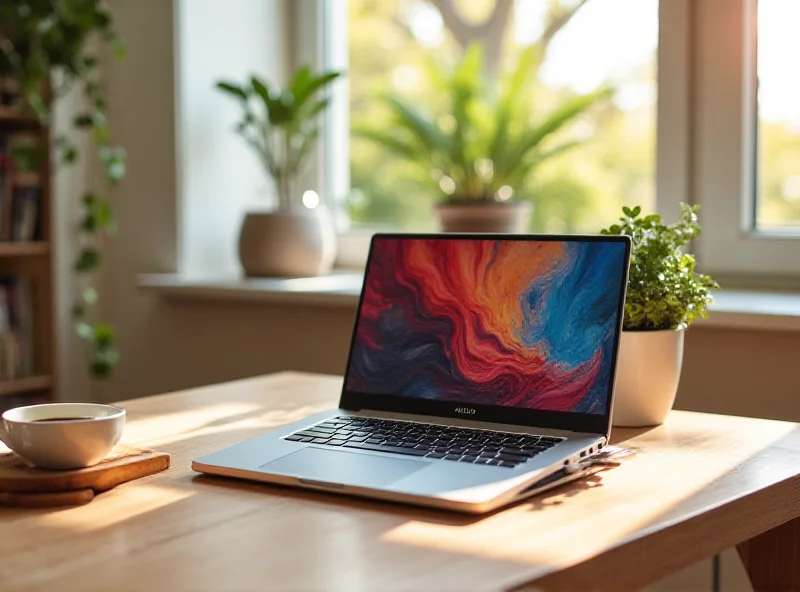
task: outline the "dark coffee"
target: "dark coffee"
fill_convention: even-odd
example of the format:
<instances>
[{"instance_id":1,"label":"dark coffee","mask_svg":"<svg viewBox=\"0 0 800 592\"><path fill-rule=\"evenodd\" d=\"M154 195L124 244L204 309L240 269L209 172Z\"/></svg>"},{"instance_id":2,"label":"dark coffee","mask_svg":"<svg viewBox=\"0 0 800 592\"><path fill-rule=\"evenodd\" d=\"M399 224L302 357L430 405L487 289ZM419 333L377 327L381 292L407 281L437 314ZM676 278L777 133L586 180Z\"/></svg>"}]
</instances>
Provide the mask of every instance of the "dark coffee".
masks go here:
<instances>
[{"instance_id":1,"label":"dark coffee","mask_svg":"<svg viewBox=\"0 0 800 592\"><path fill-rule=\"evenodd\" d=\"M95 419L92 417L53 417L55 418L50 418L34 420L35 423L55 422L59 422L66 421L66 422L73 421L78 421Z\"/></svg>"}]
</instances>

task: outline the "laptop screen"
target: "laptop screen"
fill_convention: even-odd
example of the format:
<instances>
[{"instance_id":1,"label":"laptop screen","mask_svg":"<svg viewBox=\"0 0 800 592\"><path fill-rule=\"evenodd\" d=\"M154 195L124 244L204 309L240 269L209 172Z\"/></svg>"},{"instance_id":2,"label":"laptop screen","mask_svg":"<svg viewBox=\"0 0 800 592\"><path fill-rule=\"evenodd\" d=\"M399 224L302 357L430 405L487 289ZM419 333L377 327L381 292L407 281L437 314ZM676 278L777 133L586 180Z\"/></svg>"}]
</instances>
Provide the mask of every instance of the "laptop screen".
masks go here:
<instances>
[{"instance_id":1,"label":"laptop screen","mask_svg":"<svg viewBox=\"0 0 800 592\"><path fill-rule=\"evenodd\" d=\"M373 240L346 377L345 390L350 392L482 406L601 415L608 414L628 259L628 243L624 240L600 240L593 237L559 238L468 238L443 235L418 237L378 235Z\"/></svg>"}]
</instances>

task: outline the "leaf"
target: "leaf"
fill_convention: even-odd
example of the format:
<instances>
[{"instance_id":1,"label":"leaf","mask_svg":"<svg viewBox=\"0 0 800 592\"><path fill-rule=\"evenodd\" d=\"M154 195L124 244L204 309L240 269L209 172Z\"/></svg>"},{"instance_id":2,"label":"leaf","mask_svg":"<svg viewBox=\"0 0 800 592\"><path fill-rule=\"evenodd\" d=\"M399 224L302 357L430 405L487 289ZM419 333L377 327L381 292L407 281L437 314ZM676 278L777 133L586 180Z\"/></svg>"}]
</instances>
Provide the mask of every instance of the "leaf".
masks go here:
<instances>
[{"instance_id":1,"label":"leaf","mask_svg":"<svg viewBox=\"0 0 800 592\"><path fill-rule=\"evenodd\" d=\"M75 270L79 272L87 272L96 269L100 263L100 253L96 248L90 247L85 247L78 256L74 266Z\"/></svg>"},{"instance_id":2,"label":"leaf","mask_svg":"<svg viewBox=\"0 0 800 592\"><path fill-rule=\"evenodd\" d=\"M318 90L329 85L334 80L340 76L342 72L328 72L316 77L312 77L304 87L299 91L294 93L294 102L295 108L299 108L303 106L310 97Z\"/></svg>"},{"instance_id":3,"label":"leaf","mask_svg":"<svg viewBox=\"0 0 800 592\"><path fill-rule=\"evenodd\" d=\"M78 154L76 149L71 146L64 148L62 152L62 161L66 164L70 164L74 163L77 159Z\"/></svg>"},{"instance_id":4,"label":"leaf","mask_svg":"<svg viewBox=\"0 0 800 592\"><path fill-rule=\"evenodd\" d=\"M251 79L251 85L255 92L261 97L265 104L270 104L273 100L269 91L268 83L263 82L254 75Z\"/></svg>"},{"instance_id":5,"label":"leaf","mask_svg":"<svg viewBox=\"0 0 800 592\"><path fill-rule=\"evenodd\" d=\"M124 178L126 171L125 163L119 160L117 160L108 164L106 172L108 178L114 183L118 183Z\"/></svg>"},{"instance_id":6,"label":"leaf","mask_svg":"<svg viewBox=\"0 0 800 592\"><path fill-rule=\"evenodd\" d=\"M85 340L89 340L93 338L93 329L91 325L85 322L81 322L76 325L75 329L78 336Z\"/></svg>"},{"instance_id":7,"label":"leaf","mask_svg":"<svg viewBox=\"0 0 800 592\"><path fill-rule=\"evenodd\" d=\"M296 70L288 87L295 97L300 96L309 85L313 78L312 72L310 66L306 65L303 65Z\"/></svg>"},{"instance_id":8,"label":"leaf","mask_svg":"<svg viewBox=\"0 0 800 592\"><path fill-rule=\"evenodd\" d=\"M423 147L434 153L449 153L449 144L447 138L440 128L417 108L403 100L392 96L385 96L384 101L392 110L396 118L396 123L406 131Z\"/></svg>"},{"instance_id":9,"label":"leaf","mask_svg":"<svg viewBox=\"0 0 800 592\"><path fill-rule=\"evenodd\" d=\"M567 102L553 112L539 125L520 137L513 148L509 152L509 159L513 162L523 160L530 151L536 148L546 139L599 101L611 95L611 89L602 89L591 93L579 96Z\"/></svg>"},{"instance_id":10,"label":"leaf","mask_svg":"<svg viewBox=\"0 0 800 592\"><path fill-rule=\"evenodd\" d=\"M520 101L526 96L525 89L529 84L534 72L533 63L534 59L538 59L540 51L538 45L531 45L521 52L515 69L510 76L504 77L501 82L501 89L496 112L494 131L489 150L489 156L495 164L495 169L500 176L510 176L519 165L515 162L508 158L508 151L511 121L519 119L520 115L519 111Z\"/></svg>"},{"instance_id":11,"label":"leaf","mask_svg":"<svg viewBox=\"0 0 800 592\"><path fill-rule=\"evenodd\" d=\"M370 128L362 126L354 126L351 131L358 137L365 138L410 161L421 163L426 167L429 163L429 159L414 146L410 144L397 134L377 129Z\"/></svg>"},{"instance_id":12,"label":"leaf","mask_svg":"<svg viewBox=\"0 0 800 592\"><path fill-rule=\"evenodd\" d=\"M216 88L232 95L242 100L247 100L247 95L245 91L238 85L234 83L221 81L216 83Z\"/></svg>"},{"instance_id":13,"label":"leaf","mask_svg":"<svg viewBox=\"0 0 800 592\"><path fill-rule=\"evenodd\" d=\"M330 102L330 98L325 98L314 103L308 110L308 111L303 113L302 117L305 119L313 119L321 112L327 107Z\"/></svg>"},{"instance_id":14,"label":"leaf","mask_svg":"<svg viewBox=\"0 0 800 592\"><path fill-rule=\"evenodd\" d=\"M92 353L91 366L92 374L97 378L108 378L111 374L114 368L118 366L120 362L120 355L117 349L113 345L107 344L102 345L97 345Z\"/></svg>"},{"instance_id":15,"label":"leaf","mask_svg":"<svg viewBox=\"0 0 800 592\"><path fill-rule=\"evenodd\" d=\"M96 344L103 346L113 343L115 336L114 327L107 323L102 323L94 326L93 331L93 338Z\"/></svg>"},{"instance_id":16,"label":"leaf","mask_svg":"<svg viewBox=\"0 0 800 592\"><path fill-rule=\"evenodd\" d=\"M94 127L94 117L90 114L82 114L74 118L73 123L77 128L82 129L86 129Z\"/></svg>"},{"instance_id":17,"label":"leaf","mask_svg":"<svg viewBox=\"0 0 800 592\"><path fill-rule=\"evenodd\" d=\"M634 217L633 211L629 208L624 206L622 209L623 212L625 216L630 218Z\"/></svg>"},{"instance_id":18,"label":"leaf","mask_svg":"<svg viewBox=\"0 0 800 592\"><path fill-rule=\"evenodd\" d=\"M114 36L112 42L113 49L115 58L119 61L123 60L127 55L127 50L125 42L123 38L119 36Z\"/></svg>"},{"instance_id":19,"label":"leaf","mask_svg":"<svg viewBox=\"0 0 800 592\"><path fill-rule=\"evenodd\" d=\"M484 63L484 59L483 46L479 43L473 43L468 46L454 73L452 83L453 86L463 86L474 87L480 84Z\"/></svg>"},{"instance_id":20,"label":"leaf","mask_svg":"<svg viewBox=\"0 0 800 592\"><path fill-rule=\"evenodd\" d=\"M251 79L251 84L256 94L260 97L264 104L269 123L276 126L282 126L291 121L293 97L290 93L281 93L276 89L270 88L267 83L263 82L254 75Z\"/></svg>"},{"instance_id":21,"label":"leaf","mask_svg":"<svg viewBox=\"0 0 800 592\"><path fill-rule=\"evenodd\" d=\"M94 287L89 286L84 289L82 294L82 298L84 303L89 306L93 305L97 302L98 298L98 293Z\"/></svg>"}]
</instances>

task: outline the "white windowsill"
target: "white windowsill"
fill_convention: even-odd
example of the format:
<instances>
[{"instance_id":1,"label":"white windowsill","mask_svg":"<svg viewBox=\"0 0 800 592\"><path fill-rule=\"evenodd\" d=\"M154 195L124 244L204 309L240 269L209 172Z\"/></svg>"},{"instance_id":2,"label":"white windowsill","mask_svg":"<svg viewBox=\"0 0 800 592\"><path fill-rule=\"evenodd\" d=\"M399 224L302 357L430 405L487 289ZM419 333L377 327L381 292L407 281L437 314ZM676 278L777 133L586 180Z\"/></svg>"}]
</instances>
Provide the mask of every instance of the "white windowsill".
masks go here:
<instances>
[{"instance_id":1,"label":"white windowsill","mask_svg":"<svg viewBox=\"0 0 800 592\"><path fill-rule=\"evenodd\" d=\"M138 285L170 299L233 301L254 301L275 304L289 304L299 306L322 306L340 308L356 308L362 284L361 273L343 272L320 277L279 279L233 278L221 279L207 279L186 277L179 274L145 274L139 276ZM778 331L800 331L800 294L796 293L722 290L716 294L709 318L698 322L703 326Z\"/></svg>"},{"instance_id":2,"label":"white windowsill","mask_svg":"<svg viewBox=\"0 0 800 592\"><path fill-rule=\"evenodd\" d=\"M363 277L361 273L343 272L319 277L297 278L241 278L210 279L186 277L179 274L141 274L138 279L139 287L155 291L162 296L175 299L242 301L256 301L265 303L355 308L358 303Z\"/></svg>"}]
</instances>

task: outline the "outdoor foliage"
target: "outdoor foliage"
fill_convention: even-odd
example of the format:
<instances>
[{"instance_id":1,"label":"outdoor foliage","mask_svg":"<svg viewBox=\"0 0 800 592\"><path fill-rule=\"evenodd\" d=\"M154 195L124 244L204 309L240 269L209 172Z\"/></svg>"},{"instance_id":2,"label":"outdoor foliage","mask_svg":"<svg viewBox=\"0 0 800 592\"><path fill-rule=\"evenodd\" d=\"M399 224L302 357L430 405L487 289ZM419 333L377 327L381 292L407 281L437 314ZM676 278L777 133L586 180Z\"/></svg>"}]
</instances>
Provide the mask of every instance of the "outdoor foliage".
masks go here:
<instances>
[{"instance_id":1,"label":"outdoor foliage","mask_svg":"<svg viewBox=\"0 0 800 592\"><path fill-rule=\"evenodd\" d=\"M628 286L623 326L625 330L647 330L686 329L697 317L707 317L707 308L713 299L710 291L720 286L708 276L695 272L695 257L683 252L684 247L694 238L700 234L697 215L699 207L681 204L681 218L679 222L669 225L663 223L659 215L640 216L642 210L638 206L632 209L625 207L619 222L600 232L606 235L626 235L631 237L632 247Z\"/></svg>"},{"instance_id":2,"label":"outdoor foliage","mask_svg":"<svg viewBox=\"0 0 800 592\"><path fill-rule=\"evenodd\" d=\"M532 115L531 92L536 63L539 59L539 47L533 44L520 52L513 67L505 71L494 87L485 80L484 52L480 44L472 44L455 68L449 68L440 61L428 64L427 71L435 98L428 104L421 104L418 100L393 93L383 93L380 98L391 113L391 119L378 125L361 125L354 128L355 133L378 144L388 151L414 165L420 178L429 180L428 192L450 201L479 200L506 200L526 185L527 180L541 164L583 143L572 139L552 140L557 133L600 100L611 96L611 89L603 88L591 93L570 97L537 121Z\"/></svg>"},{"instance_id":3,"label":"outdoor foliage","mask_svg":"<svg viewBox=\"0 0 800 592\"><path fill-rule=\"evenodd\" d=\"M120 37L116 34L110 9L102 0L16 0L0 2L0 73L14 78L19 84L21 94L26 104L44 126L50 125L53 104L75 85L79 86L87 106L86 110L74 118L73 127L91 134L108 187L114 189L125 176L125 150L111 143L106 114L107 104L100 82L99 59L91 40L97 39L114 48L117 57L122 57L124 50ZM119 362L120 357L115 345L114 328L106 323L91 321L90 311L99 296L87 279L100 266L99 234L114 232L115 223L108 200L98 192L87 189L82 196L83 218L79 228L79 249L74 265L81 293L80 301L74 307L76 333L90 346L90 369L96 377L108 377ZM80 156L76 144L66 135L61 135L54 140L61 165L75 164ZM22 170L37 170L40 164L41 148L38 153L14 154L15 165Z\"/></svg>"},{"instance_id":4,"label":"outdoor foliage","mask_svg":"<svg viewBox=\"0 0 800 592\"><path fill-rule=\"evenodd\" d=\"M235 129L255 151L266 171L275 182L279 200L279 210L289 210L297 198L294 194L296 180L302 172L319 135L319 116L329 103L329 98L317 98L317 94L340 76L340 72L327 72L315 77L308 66L303 66L295 72L289 85L283 90L254 76L242 85L230 82L218 82L216 87L234 97L243 108L243 117Z\"/></svg>"},{"instance_id":5,"label":"outdoor foliage","mask_svg":"<svg viewBox=\"0 0 800 592\"><path fill-rule=\"evenodd\" d=\"M477 35L482 29L489 14L506 5L492 0L448 2L433 0L349 0L349 77L351 126L350 163L351 192L346 198L349 216L355 227L420 230L435 230L431 207L443 194L428 165L426 171L414 161L398 156L396 152L357 133L366 127L400 135L403 130L394 126L394 115L386 102L375 97L396 96L439 113L447 112L448 95L439 88L431 71L430 63L449 64L449 71L464 58L466 46L460 35L464 26L454 30L446 19L440 39L423 36L418 24L424 20L425 27L435 26L439 7L449 4ZM616 99L600 101L588 112L550 138L553 148L559 141L590 140L537 165L535 172L514 188L514 198L532 202L534 209L529 230L536 232L587 232L613 220L623 203L652 207L654 199L655 110L651 99L644 98L635 108L620 109ZM495 68L487 67L483 77L489 89L498 89L497 80L508 80L525 48L536 45L524 96L534 124L539 122L578 94L572 88L545 82L540 72L556 49L551 41L565 35L579 56L592 51L591 40L575 39L570 14L579 15L598 0L549 2L544 22L529 22L519 7L532 2L518 1L511 6L506 28L496 28L502 52ZM620 82L641 89L647 98L655 89L655 59L645 55L642 62L595 87L585 87L584 93L611 83L617 89ZM519 40L514 31L532 31L543 30L542 36ZM483 60L490 65L492 51L486 48Z\"/></svg>"}]
</instances>

